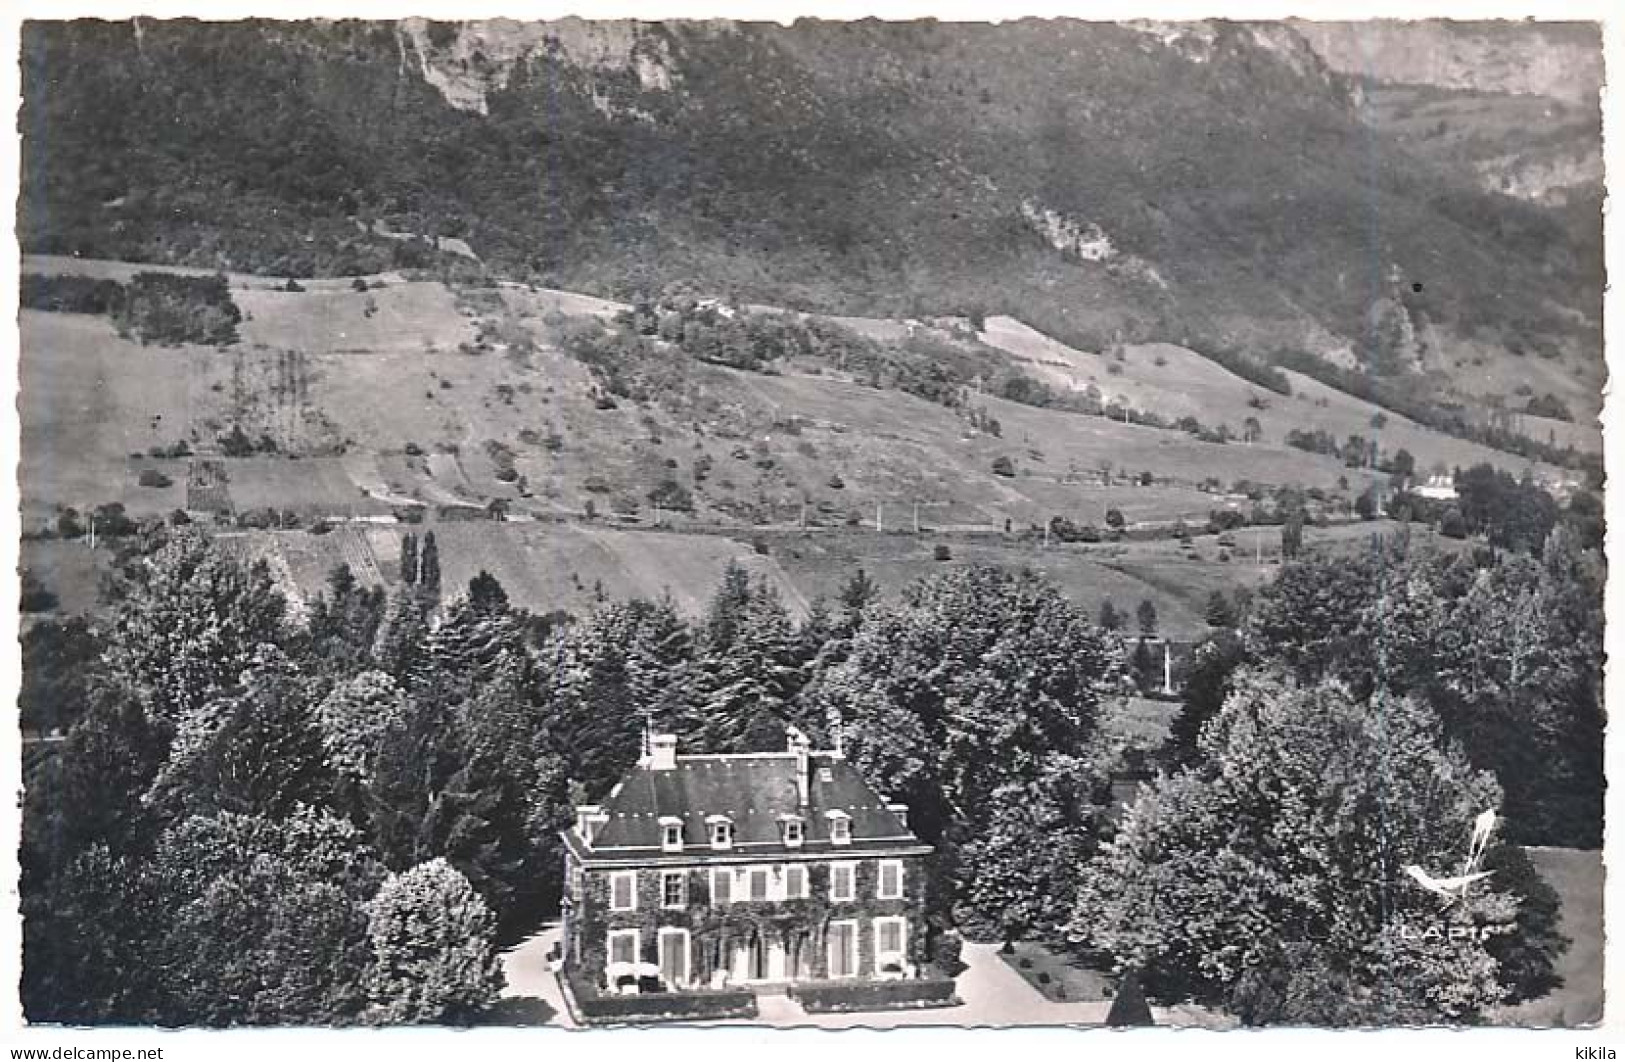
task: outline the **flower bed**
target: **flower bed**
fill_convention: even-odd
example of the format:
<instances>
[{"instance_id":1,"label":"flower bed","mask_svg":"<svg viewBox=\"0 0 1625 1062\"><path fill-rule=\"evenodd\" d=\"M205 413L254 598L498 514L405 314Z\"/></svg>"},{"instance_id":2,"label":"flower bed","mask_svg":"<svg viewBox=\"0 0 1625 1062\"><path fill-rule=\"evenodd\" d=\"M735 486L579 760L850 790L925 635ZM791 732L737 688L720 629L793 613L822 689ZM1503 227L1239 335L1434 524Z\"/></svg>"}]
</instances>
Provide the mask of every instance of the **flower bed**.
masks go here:
<instances>
[{"instance_id":1,"label":"flower bed","mask_svg":"<svg viewBox=\"0 0 1625 1062\"><path fill-rule=\"evenodd\" d=\"M913 979L866 982L822 982L795 984L788 991L808 1013L851 1012L913 1008L953 1006L960 1002L956 996L954 980L934 972L929 976Z\"/></svg>"},{"instance_id":2,"label":"flower bed","mask_svg":"<svg viewBox=\"0 0 1625 1062\"><path fill-rule=\"evenodd\" d=\"M1111 998L1110 979L1103 973L1071 960L1035 942L1018 942L1010 954L1000 949L997 956L1013 969L1036 990L1049 999L1056 1001L1097 1001Z\"/></svg>"}]
</instances>

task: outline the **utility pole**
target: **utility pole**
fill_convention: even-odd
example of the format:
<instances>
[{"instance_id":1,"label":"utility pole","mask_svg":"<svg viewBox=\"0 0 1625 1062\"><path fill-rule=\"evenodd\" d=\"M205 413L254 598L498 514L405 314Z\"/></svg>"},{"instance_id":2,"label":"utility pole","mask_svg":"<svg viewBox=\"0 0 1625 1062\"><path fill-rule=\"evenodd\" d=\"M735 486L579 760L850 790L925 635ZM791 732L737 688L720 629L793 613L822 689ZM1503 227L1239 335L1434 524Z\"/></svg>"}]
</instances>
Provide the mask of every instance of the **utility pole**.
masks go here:
<instances>
[{"instance_id":1,"label":"utility pole","mask_svg":"<svg viewBox=\"0 0 1625 1062\"><path fill-rule=\"evenodd\" d=\"M1046 520L1043 525L1043 548L1048 549L1050 542L1050 523Z\"/></svg>"},{"instance_id":2,"label":"utility pole","mask_svg":"<svg viewBox=\"0 0 1625 1062\"><path fill-rule=\"evenodd\" d=\"M1164 675L1163 694L1170 695L1174 692L1171 680L1171 645L1165 638L1164 643Z\"/></svg>"},{"instance_id":3,"label":"utility pole","mask_svg":"<svg viewBox=\"0 0 1625 1062\"><path fill-rule=\"evenodd\" d=\"M1256 564L1261 567L1262 565L1262 536L1260 532L1255 531Z\"/></svg>"},{"instance_id":4,"label":"utility pole","mask_svg":"<svg viewBox=\"0 0 1625 1062\"><path fill-rule=\"evenodd\" d=\"M876 506L876 524L877 534L883 533L883 502L877 501Z\"/></svg>"},{"instance_id":5,"label":"utility pole","mask_svg":"<svg viewBox=\"0 0 1625 1062\"><path fill-rule=\"evenodd\" d=\"M93 551L95 548L95 524L93 512L89 517L89 524L88 537L89 549Z\"/></svg>"},{"instance_id":6,"label":"utility pole","mask_svg":"<svg viewBox=\"0 0 1625 1062\"><path fill-rule=\"evenodd\" d=\"M913 531L917 536L920 532L919 515L919 503L917 499L913 502Z\"/></svg>"},{"instance_id":7,"label":"utility pole","mask_svg":"<svg viewBox=\"0 0 1625 1062\"><path fill-rule=\"evenodd\" d=\"M804 531L806 527L806 503L803 499L800 504L798 520L798 526L800 530Z\"/></svg>"}]
</instances>

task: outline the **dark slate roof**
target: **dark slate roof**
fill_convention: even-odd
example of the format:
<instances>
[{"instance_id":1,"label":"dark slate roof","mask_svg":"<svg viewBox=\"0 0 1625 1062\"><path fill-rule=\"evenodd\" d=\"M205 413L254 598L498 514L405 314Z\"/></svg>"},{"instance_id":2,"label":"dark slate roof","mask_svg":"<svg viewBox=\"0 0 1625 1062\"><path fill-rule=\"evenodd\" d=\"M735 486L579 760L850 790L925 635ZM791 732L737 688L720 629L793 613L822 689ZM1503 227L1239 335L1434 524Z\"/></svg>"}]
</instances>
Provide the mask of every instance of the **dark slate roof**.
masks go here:
<instances>
[{"instance_id":1,"label":"dark slate roof","mask_svg":"<svg viewBox=\"0 0 1625 1062\"><path fill-rule=\"evenodd\" d=\"M599 856L628 855L633 850L661 851L661 817L682 818L686 856L710 852L707 816L724 815L733 820L735 854L784 852L779 824L781 815L798 814L805 820L802 854L829 853L920 844L900 814L892 812L849 762L835 755L815 752L809 755L809 803L799 807L795 757L792 753L678 756L673 770L653 770L641 764L628 773L600 806L608 819L596 828L591 852ZM851 817L851 845L831 845L828 812L837 809Z\"/></svg>"}]
</instances>

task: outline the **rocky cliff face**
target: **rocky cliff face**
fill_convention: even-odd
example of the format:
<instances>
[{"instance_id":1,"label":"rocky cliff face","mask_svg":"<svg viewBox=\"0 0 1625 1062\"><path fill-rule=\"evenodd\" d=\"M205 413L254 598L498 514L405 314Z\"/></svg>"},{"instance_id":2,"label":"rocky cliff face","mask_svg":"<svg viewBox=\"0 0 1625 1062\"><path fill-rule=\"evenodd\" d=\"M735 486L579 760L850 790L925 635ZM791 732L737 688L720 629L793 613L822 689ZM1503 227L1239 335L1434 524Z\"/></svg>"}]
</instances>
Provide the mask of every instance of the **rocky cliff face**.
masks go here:
<instances>
[{"instance_id":1,"label":"rocky cliff face","mask_svg":"<svg viewBox=\"0 0 1625 1062\"><path fill-rule=\"evenodd\" d=\"M1435 22L1374 21L1357 23L1292 21L1292 25L1329 67L1348 76L1386 82L1430 85L1442 88L1539 95L1575 102L1596 102L1604 78L1600 25L1587 23Z\"/></svg>"},{"instance_id":2,"label":"rocky cliff face","mask_svg":"<svg viewBox=\"0 0 1625 1062\"><path fill-rule=\"evenodd\" d=\"M1484 160L1475 165L1485 189L1551 206L1563 206L1573 201L1577 193L1582 195L1601 185L1604 179L1604 166L1600 148L1579 145L1544 153L1515 153Z\"/></svg>"},{"instance_id":3,"label":"rocky cliff face","mask_svg":"<svg viewBox=\"0 0 1625 1062\"><path fill-rule=\"evenodd\" d=\"M486 114L489 93L507 86L515 66L545 53L586 71L631 72L645 90L670 90L673 78L669 57L662 38L651 32L650 24L627 21L590 21L574 18L545 22L522 22L506 19L482 20L457 23L434 23L422 18L403 19L396 28L402 43L403 62L411 61L422 75L454 108Z\"/></svg>"}]
</instances>

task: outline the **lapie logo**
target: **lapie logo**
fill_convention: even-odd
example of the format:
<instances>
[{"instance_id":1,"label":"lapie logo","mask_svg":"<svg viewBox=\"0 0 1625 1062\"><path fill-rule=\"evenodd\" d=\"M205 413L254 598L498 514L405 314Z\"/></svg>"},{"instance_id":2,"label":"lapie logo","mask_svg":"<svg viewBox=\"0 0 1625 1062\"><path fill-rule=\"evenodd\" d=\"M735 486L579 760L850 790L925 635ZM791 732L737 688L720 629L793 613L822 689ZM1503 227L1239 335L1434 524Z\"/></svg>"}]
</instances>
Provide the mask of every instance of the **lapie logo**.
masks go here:
<instances>
[{"instance_id":1,"label":"lapie logo","mask_svg":"<svg viewBox=\"0 0 1625 1062\"><path fill-rule=\"evenodd\" d=\"M1403 869L1417 885L1441 899L1440 915L1463 901L1470 886L1491 876L1495 871L1478 869L1497 823L1497 816L1493 810L1486 810L1474 820L1468 854L1459 872L1445 876L1435 875L1418 865L1407 865ZM1400 923L1396 928L1400 938L1409 941L1485 941L1492 937L1512 932L1514 927L1509 924L1461 924L1441 919L1432 923L1421 925Z\"/></svg>"},{"instance_id":2,"label":"lapie logo","mask_svg":"<svg viewBox=\"0 0 1625 1062\"><path fill-rule=\"evenodd\" d=\"M1458 874L1441 877L1433 875L1419 865L1407 865L1403 869L1418 885L1443 899L1443 909L1455 905L1463 899L1469 886L1492 875L1493 871L1477 870L1497 822L1494 809L1483 811L1475 820L1466 861Z\"/></svg>"}]
</instances>

